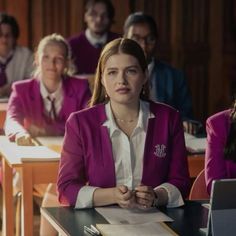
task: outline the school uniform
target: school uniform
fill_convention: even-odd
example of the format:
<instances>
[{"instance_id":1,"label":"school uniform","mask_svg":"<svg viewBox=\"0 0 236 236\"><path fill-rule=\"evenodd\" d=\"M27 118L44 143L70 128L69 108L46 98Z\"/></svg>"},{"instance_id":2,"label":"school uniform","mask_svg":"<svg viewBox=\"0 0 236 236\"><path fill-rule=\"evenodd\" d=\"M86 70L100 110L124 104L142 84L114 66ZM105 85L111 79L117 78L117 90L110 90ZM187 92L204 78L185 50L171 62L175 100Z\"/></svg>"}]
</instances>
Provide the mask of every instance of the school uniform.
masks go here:
<instances>
[{"instance_id":1,"label":"school uniform","mask_svg":"<svg viewBox=\"0 0 236 236\"><path fill-rule=\"evenodd\" d=\"M84 31L80 35L72 37L68 41L71 48L73 58L77 71L76 69L77 74L94 74L96 69L97 65L103 46L107 43L119 37L119 35L115 33L111 32L109 32L104 35L106 37L100 42L96 43L95 40L92 40L92 37L88 38L88 30Z\"/></svg>"},{"instance_id":2,"label":"school uniform","mask_svg":"<svg viewBox=\"0 0 236 236\"><path fill-rule=\"evenodd\" d=\"M211 191L212 181L216 179L232 178L236 178L236 163L230 160L225 160L224 153L224 148L225 148L230 128L231 121L230 120L230 114L231 110L225 110L215 114L207 119L206 125L207 137L207 143L205 159L205 174L206 182L208 193L212 192Z\"/></svg>"},{"instance_id":3,"label":"school uniform","mask_svg":"<svg viewBox=\"0 0 236 236\"><path fill-rule=\"evenodd\" d=\"M151 98L155 101L164 103L169 105L173 107L179 111L183 120L193 119L192 108L192 102L191 98L184 75L182 72L159 60L153 60L149 66L150 78L150 86Z\"/></svg>"},{"instance_id":4,"label":"school uniform","mask_svg":"<svg viewBox=\"0 0 236 236\"><path fill-rule=\"evenodd\" d=\"M117 184L115 163L112 145L108 127L105 125L107 121L106 109L106 105L101 104L80 112L74 113L68 120L66 126L66 130L61 157L57 186L58 186L59 202L75 206L77 201L77 197L86 185L104 188L115 187ZM176 187L180 192L184 198L187 197L189 190L189 177L183 131L181 120L178 112L172 108L164 104L149 102L151 115L148 119L145 143L143 153L143 157L141 183L154 188L164 183L168 183Z\"/></svg>"},{"instance_id":5,"label":"school uniform","mask_svg":"<svg viewBox=\"0 0 236 236\"><path fill-rule=\"evenodd\" d=\"M71 113L82 109L86 107L91 94L89 88L87 80L79 79L70 77L62 78L62 94L63 98L60 109L58 112L57 116L53 121L48 115L45 109L43 100L42 96L40 92L40 80L36 78L31 79L17 82L14 83L12 87L12 93L9 100L8 105L6 121L5 128L5 132L11 141L14 141L17 133L26 133L28 132L27 128L33 125L46 131L46 135L64 135L65 127L65 123Z\"/></svg>"}]
</instances>

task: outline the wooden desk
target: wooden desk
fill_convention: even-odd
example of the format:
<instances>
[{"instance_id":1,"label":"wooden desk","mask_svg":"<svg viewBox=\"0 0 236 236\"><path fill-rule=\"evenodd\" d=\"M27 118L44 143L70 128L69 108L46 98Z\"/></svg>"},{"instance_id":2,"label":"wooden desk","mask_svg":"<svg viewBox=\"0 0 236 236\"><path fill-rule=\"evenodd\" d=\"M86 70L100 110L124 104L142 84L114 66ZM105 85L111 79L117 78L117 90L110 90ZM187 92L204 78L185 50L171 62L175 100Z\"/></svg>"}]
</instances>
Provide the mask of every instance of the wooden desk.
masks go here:
<instances>
[{"instance_id":1,"label":"wooden desk","mask_svg":"<svg viewBox=\"0 0 236 236\"><path fill-rule=\"evenodd\" d=\"M52 225L61 235L66 236L73 236L84 235L83 226L92 224L101 223L105 224L108 223L102 216L93 209L78 210L68 207L54 207L52 208L41 208L41 213ZM208 213L208 209L202 207L201 202L195 201L186 201L186 205L182 207L169 209L163 208L162 211L175 221L166 224L175 231L178 235L185 236L200 236L204 235L199 229L207 226Z\"/></svg>"},{"instance_id":2,"label":"wooden desk","mask_svg":"<svg viewBox=\"0 0 236 236\"><path fill-rule=\"evenodd\" d=\"M2 129L4 125L6 116L7 104L8 103L0 103L0 129Z\"/></svg>"},{"instance_id":3,"label":"wooden desk","mask_svg":"<svg viewBox=\"0 0 236 236\"><path fill-rule=\"evenodd\" d=\"M6 137L2 136L0 138L1 147L0 151L2 159L3 185L3 236L14 236L14 214L13 210L14 206L13 201L13 168L20 172L22 180L21 182L22 196L22 235L27 236L33 236L33 184L45 184L53 182L55 184L57 176L59 162L55 161L37 162L38 161L30 162L22 162L14 156L14 148L16 144L8 141Z\"/></svg>"},{"instance_id":4,"label":"wooden desk","mask_svg":"<svg viewBox=\"0 0 236 236\"><path fill-rule=\"evenodd\" d=\"M9 236L14 235L14 231L13 192L12 184L13 178L12 171L14 167L20 172L22 179L22 206L23 212L22 223L22 228L25 236L33 236L33 184L51 183L55 183L56 181L58 170L58 161L36 162L26 162L22 163L20 160L15 158L11 150L14 150L14 143L9 143L6 137L2 136L0 138L0 142L5 149L0 151L2 157L3 173L3 235ZM190 172L190 177L196 177L197 173L203 168L204 164L204 156L190 156L188 157ZM61 144L57 145L54 143L48 146L57 151L60 151Z\"/></svg>"}]
</instances>

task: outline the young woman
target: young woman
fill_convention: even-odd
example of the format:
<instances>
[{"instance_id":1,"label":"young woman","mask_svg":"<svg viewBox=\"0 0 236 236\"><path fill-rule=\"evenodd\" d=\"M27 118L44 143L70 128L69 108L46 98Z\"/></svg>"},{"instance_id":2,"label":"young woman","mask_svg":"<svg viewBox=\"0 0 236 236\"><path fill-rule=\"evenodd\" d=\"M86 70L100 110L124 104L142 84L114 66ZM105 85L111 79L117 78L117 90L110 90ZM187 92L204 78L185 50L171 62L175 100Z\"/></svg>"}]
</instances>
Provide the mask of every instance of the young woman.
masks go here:
<instances>
[{"instance_id":1,"label":"young woman","mask_svg":"<svg viewBox=\"0 0 236 236\"><path fill-rule=\"evenodd\" d=\"M189 188L189 177L182 124L179 113L174 109L166 105L149 101L148 96L147 66L144 54L141 48L135 41L128 39L117 39L105 46L99 60L95 78L95 85L91 101L91 108L83 111L74 113L67 121L63 147L62 151L57 185L59 196L59 200L62 204L66 204L80 208L117 204L124 208L138 207L143 208L166 205L170 207L176 207L184 204L183 199L188 196Z\"/></svg>"},{"instance_id":2,"label":"young woman","mask_svg":"<svg viewBox=\"0 0 236 236\"><path fill-rule=\"evenodd\" d=\"M69 77L71 53L69 46L62 36L55 34L44 37L39 44L35 61L37 67L34 78L27 80L15 82L12 87L12 93L10 97L7 111L7 115L5 127L5 132L9 139L16 142L20 145L33 145L32 137L36 136L51 135L64 135L65 127L65 122L71 113L85 108L90 97L90 92L87 80L85 80Z\"/></svg>"},{"instance_id":3,"label":"young woman","mask_svg":"<svg viewBox=\"0 0 236 236\"><path fill-rule=\"evenodd\" d=\"M218 113L212 116L208 119L206 123L207 137L207 144L205 160L205 175L208 193L210 194L211 191L212 181L217 179L232 178L236 178L236 116L236 102L235 100L233 108Z\"/></svg>"}]
</instances>

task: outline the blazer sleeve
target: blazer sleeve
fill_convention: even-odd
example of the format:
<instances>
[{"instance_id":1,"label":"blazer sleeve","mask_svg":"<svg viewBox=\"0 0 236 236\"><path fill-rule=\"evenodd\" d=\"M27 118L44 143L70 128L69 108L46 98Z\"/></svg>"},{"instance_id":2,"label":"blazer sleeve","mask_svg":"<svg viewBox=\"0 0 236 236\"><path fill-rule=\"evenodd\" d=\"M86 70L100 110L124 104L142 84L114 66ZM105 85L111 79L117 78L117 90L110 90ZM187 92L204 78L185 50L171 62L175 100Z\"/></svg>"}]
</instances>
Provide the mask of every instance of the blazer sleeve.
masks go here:
<instances>
[{"instance_id":1,"label":"blazer sleeve","mask_svg":"<svg viewBox=\"0 0 236 236\"><path fill-rule=\"evenodd\" d=\"M184 199L188 196L190 189L190 180L188 168L187 155L184 138L184 135L182 123L179 113L176 112L173 120L171 134L171 139L172 145L171 154L170 154L172 157L170 162L170 166L168 176L168 182L172 184L177 187L180 191Z\"/></svg>"},{"instance_id":2,"label":"blazer sleeve","mask_svg":"<svg viewBox=\"0 0 236 236\"><path fill-rule=\"evenodd\" d=\"M220 127L217 123L217 122L210 118L209 118L206 123L207 139L207 144L205 158L205 174L207 189L209 195L211 191L212 181L216 179L227 178L227 171L226 162L224 159L224 149L226 141L226 138Z\"/></svg>"},{"instance_id":3,"label":"blazer sleeve","mask_svg":"<svg viewBox=\"0 0 236 236\"><path fill-rule=\"evenodd\" d=\"M21 133L28 133L26 129L24 127L24 117L25 117L22 98L20 92L16 87L14 83L13 83L11 95L9 99L7 111L6 119L4 128L6 136L12 141L15 141L15 138L16 134Z\"/></svg>"},{"instance_id":4,"label":"blazer sleeve","mask_svg":"<svg viewBox=\"0 0 236 236\"><path fill-rule=\"evenodd\" d=\"M82 137L80 137L80 134L78 122L79 122L76 117L76 112L69 117L69 118L66 124L66 128L63 145L60 162L58 177L57 183L57 187L59 195L59 201L64 204L74 206L76 203L77 196L80 189L87 183L85 171L84 157L83 152Z\"/></svg>"}]
</instances>

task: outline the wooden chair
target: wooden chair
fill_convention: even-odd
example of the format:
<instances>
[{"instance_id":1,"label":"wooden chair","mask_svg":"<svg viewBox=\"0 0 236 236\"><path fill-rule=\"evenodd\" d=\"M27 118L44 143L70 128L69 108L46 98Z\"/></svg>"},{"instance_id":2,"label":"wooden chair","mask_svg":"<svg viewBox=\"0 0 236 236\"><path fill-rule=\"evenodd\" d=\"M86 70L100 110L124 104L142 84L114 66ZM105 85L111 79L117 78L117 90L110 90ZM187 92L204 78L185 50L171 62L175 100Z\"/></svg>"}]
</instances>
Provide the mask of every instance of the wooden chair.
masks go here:
<instances>
[{"instance_id":1,"label":"wooden chair","mask_svg":"<svg viewBox=\"0 0 236 236\"><path fill-rule=\"evenodd\" d=\"M204 168L198 175L195 180L192 186L189 197L189 200L203 200L208 199L210 198L208 193L207 190L205 180L205 173Z\"/></svg>"}]
</instances>

